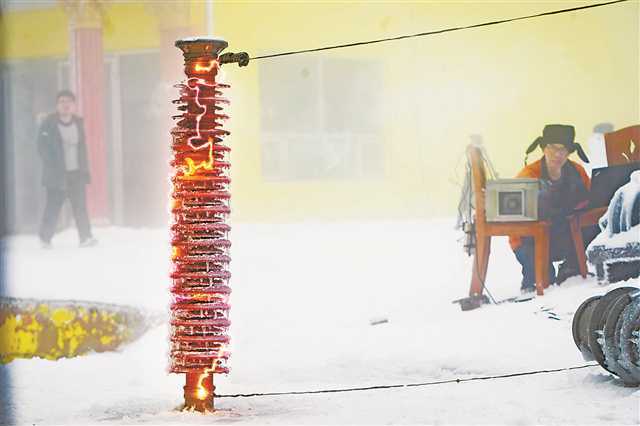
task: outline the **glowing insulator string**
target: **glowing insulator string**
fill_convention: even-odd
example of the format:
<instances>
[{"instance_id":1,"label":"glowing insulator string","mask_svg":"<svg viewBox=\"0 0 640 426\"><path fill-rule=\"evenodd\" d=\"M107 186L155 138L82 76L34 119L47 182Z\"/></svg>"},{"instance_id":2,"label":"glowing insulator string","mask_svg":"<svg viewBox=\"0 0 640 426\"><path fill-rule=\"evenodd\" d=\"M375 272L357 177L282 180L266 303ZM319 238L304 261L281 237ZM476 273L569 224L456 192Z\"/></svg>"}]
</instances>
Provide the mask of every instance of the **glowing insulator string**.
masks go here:
<instances>
[{"instance_id":1,"label":"glowing insulator string","mask_svg":"<svg viewBox=\"0 0 640 426\"><path fill-rule=\"evenodd\" d=\"M173 117L177 122L172 131L172 176L171 225L173 269L171 273L172 282L170 371L174 373L186 373L186 384L184 388L185 410L213 411L213 373L228 373L229 313L229 248L231 244L228 238L230 227L226 224L230 209L228 147L222 144L229 132L223 129L223 123L228 117L221 111L228 102L222 95L222 90L230 86L216 82L219 66L217 56L227 45L226 41L215 39L186 39L176 41L176 46L183 51L187 79L178 86L180 98L174 101L180 114Z\"/></svg>"}]
</instances>

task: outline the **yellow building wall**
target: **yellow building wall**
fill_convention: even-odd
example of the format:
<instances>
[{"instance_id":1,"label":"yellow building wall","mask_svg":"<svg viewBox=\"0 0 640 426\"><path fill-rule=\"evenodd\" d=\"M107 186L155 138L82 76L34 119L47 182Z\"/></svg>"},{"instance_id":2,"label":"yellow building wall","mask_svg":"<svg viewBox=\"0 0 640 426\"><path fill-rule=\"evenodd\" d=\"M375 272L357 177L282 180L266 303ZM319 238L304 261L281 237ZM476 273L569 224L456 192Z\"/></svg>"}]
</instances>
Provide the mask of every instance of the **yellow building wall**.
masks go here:
<instances>
[{"instance_id":1,"label":"yellow building wall","mask_svg":"<svg viewBox=\"0 0 640 426\"><path fill-rule=\"evenodd\" d=\"M385 169L382 178L369 180L325 180L286 182L266 182L261 174L260 65L275 58L255 61L243 69L231 64L224 67L226 79L231 83L230 144L233 148L233 219L244 221L278 221L311 219L425 217L454 214L464 170L464 150L472 134L480 134L498 171L503 178L512 176L521 168L525 150L548 123L566 123L576 125L577 139L584 147L595 123L610 122L618 128L640 122L639 51L639 4L638 0L576 12L439 35L304 55L379 60L384 69L385 122L384 133ZM423 32L585 5L592 2L391 2L248 2L214 1L214 33L229 41L229 51L248 51L252 56ZM59 8L10 13L2 18L3 40L2 58L18 58L67 55L66 18ZM115 3L106 10L105 47L109 53L159 48L156 20L143 3ZM193 2L191 19L195 34L204 32L204 2Z\"/></svg>"},{"instance_id":2,"label":"yellow building wall","mask_svg":"<svg viewBox=\"0 0 640 426\"><path fill-rule=\"evenodd\" d=\"M24 59L44 57L60 57L69 55L69 32L67 15L61 6L12 11L0 16L0 29L2 36L0 47L0 59ZM103 28L104 49L108 53L132 52L146 50L157 50L159 46L158 9L153 2L135 2L105 2ZM204 23L200 9L201 3L194 2L191 6L190 23L195 32L202 31Z\"/></svg>"}]
</instances>

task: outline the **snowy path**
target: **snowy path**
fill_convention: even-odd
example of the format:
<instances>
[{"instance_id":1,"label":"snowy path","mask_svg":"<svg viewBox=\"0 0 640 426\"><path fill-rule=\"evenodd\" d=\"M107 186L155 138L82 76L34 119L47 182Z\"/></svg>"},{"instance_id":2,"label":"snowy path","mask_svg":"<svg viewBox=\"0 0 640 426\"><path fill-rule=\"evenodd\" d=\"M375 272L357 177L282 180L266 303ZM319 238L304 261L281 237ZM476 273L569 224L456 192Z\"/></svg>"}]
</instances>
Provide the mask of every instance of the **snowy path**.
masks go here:
<instances>
[{"instance_id":1,"label":"snowy path","mask_svg":"<svg viewBox=\"0 0 640 426\"><path fill-rule=\"evenodd\" d=\"M573 311L588 296L606 291L591 280L572 279L532 302L485 307L465 314L449 301L467 294L471 260L463 254L449 220L413 223L236 225L233 232L232 374L216 379L218 394L311 390L421 382L585 365L573 342L570 329ZM599 367L551 374L457 384L333 394L216 399L219 412L208 416L173 411L180 404L183 377L165 374L167 345L166 327L157 327L120 352L57 361L17 360L7 367L13 378L13 414L20 424L461 424L638 424L640 417L640 390L623 387ZM90 250L77 250L71 231L58 237L54 251L40 252L33 237L16 237L10 241L10 291L13 296L94 300L143 306L152 311L165 312L168 296L166 275L169 251L164 230L99 229L100 246ZM487 283L498 299L518 293L519 270L504 240L495 241ZM390 322L371 327L370 319L386 317ZM561 321L549 319L546 310L553 309Z\"/></svg>"}]
</instances>

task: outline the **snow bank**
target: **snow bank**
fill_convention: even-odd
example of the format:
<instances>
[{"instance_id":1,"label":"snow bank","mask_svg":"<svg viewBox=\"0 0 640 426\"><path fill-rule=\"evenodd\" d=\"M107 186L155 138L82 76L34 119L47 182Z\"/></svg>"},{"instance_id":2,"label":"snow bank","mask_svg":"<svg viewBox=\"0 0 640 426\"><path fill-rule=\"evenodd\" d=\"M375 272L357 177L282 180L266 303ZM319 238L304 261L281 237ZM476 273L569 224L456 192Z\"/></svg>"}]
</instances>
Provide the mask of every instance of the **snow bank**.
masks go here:
<instances>
[{"instance_id":1,"label":"snow bank","mask_svg":"<svg viewBox=\"0 0 640 426\"><path fill-rule=\"evenodd\" d=\"M232 373L226 377L215 376L218 394L291 391L420 382L558 368L585 364L571 337L571 316L580 303L589 296L606 292L592 279L570 278L562 287L549 289L544 296L527 303L490 306L464 313L451 300L467 295L472 261L464 255L451 219L426 222L259 225L237 224L232 230ZM13 404L10 408L19 424L387 424L626 424L638 422L638 391L623 386L598 366L569 372L458 384L335 394L215 399L219 412L209 416L178 412L184 377L166 374L167 328L161 325L119 352L58 361L18 360L4 367L13 377ZM168 231L98 228L99 248L78 250L71 231L59 236L54 251L38 251L36 238L23 236L10 239L9 292L15 297L72 298L133 305L155 312L166 312L168 297ZM514 296L519 292L519 267L505 239L497 238L492 246L487 284L495 298ZM370 321L383 317L389 322L371 326Z\"/></svg>"}]
</instances>

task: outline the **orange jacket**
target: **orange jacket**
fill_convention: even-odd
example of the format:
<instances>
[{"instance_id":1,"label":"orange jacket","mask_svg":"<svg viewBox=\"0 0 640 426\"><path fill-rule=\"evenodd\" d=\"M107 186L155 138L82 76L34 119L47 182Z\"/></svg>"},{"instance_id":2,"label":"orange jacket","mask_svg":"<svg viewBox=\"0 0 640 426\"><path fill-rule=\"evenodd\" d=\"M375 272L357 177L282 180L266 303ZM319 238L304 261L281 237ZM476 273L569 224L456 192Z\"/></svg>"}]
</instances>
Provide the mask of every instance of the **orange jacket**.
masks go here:
<instances>
[{"instance_id":1,"label":"orange jacket","mask_svg":"<svg viewBox=\"0 0 640 426\"><path fill-rule=\"evenodd\" d=\"M518 178L531 178L540 179L542 176L542 158L535 162L525 166L516 176ZM590 179L583 167L579 164L570 160L566 160L573 165L578 172L587 190L590 190ZM510 236L509 240L512 250L516 250L521 244L521 238L517 236Z\"/></svg>"}]
</instances>

